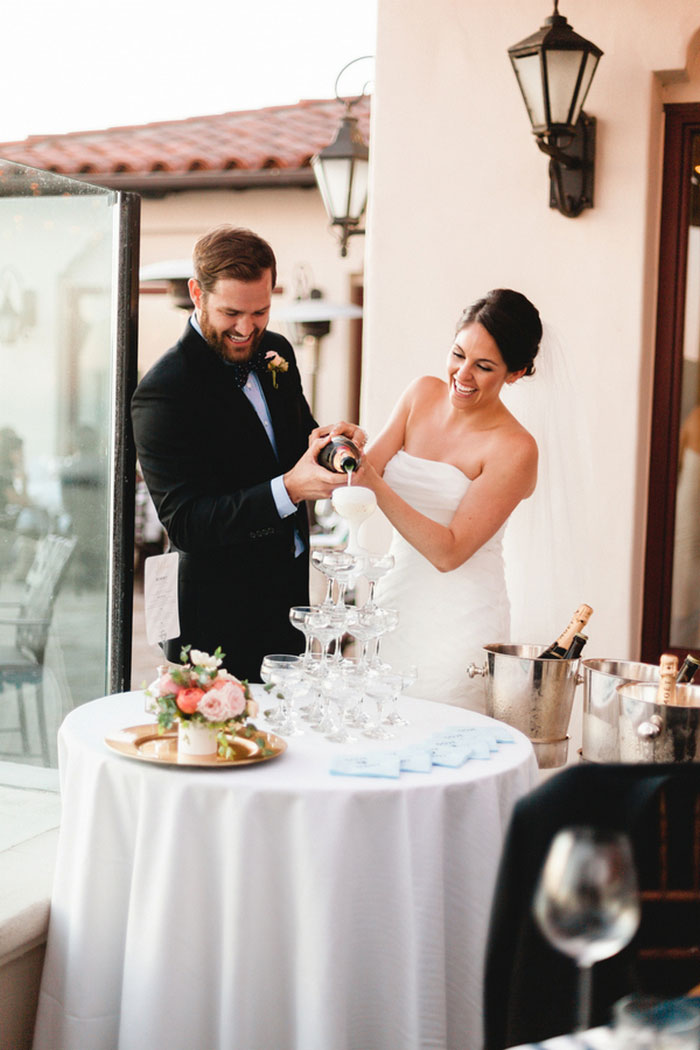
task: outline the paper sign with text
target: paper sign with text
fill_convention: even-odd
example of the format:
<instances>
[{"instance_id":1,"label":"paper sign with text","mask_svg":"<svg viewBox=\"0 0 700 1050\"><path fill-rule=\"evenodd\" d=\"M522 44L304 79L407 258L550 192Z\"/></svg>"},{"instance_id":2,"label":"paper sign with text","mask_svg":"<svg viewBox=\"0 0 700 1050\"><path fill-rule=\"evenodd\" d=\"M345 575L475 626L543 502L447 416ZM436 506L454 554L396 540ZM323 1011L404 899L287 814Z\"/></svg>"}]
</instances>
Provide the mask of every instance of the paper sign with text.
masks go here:
<instances>
[{"instance_id":1,"label":"paper sign with text","mask_svg":"<svg viewBox=\"0 0 700 1050\"><path fill-rule=\"evenodd\" d=\"M144 590L146 630L147 640L150 645L156 645L179 636L180 632L178 605L178 563L179 555L175 552L148 557L145 561Z\"/></svg>"}]
</instances>

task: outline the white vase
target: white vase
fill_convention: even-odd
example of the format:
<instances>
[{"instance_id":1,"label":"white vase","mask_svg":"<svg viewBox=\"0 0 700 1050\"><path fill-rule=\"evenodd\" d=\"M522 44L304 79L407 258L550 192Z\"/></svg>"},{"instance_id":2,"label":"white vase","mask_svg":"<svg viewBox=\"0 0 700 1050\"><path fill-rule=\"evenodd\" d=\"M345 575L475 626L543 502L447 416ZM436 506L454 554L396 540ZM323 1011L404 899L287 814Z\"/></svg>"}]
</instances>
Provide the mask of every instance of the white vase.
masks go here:
<instances>
[{"instance_id":1,"label":"white vase","mask_svg":"<svg viewBox=\"0 0 700 1050\"><path fill-rule=\"evenodd\" d=\"M216 754L218 749L217 734L218 730L214 727L208 726L198 722L186 721L179 721L178 726L178 752L181 754L203 756Z\"/></svg>"}]
</instances>

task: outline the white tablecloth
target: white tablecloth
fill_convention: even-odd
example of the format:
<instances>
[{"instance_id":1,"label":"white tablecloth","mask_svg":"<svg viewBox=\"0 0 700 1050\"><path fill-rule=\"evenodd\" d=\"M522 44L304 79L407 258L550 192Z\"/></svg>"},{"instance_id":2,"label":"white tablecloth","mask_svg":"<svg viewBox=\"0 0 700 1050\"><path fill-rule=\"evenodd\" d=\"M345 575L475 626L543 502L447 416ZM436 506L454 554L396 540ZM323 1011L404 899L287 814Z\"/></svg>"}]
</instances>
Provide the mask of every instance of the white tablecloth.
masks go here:
<instances>
[{"instance_id":1,"label":"white tablecloth","mask_svg":"<svg viewBox=\"0 0 700 1050\"><path fill-rule=\"evenodd\" d=\"M501 847L513 805L537 780L531 743L520 734L488 761L471 760L460 769L435 768L429 773L402 773L399 780L330 776L331 758L349 750L387 749L389 743L332 744L312 733L291 739L284 755L261 765L223 770L157 766L114 754L103 742L106 733L148 721L142 692L108 696L70 712L58 734L63 814L34 1050L478 1050L482 1039L482 970L490 903ZM458 708L405 698L400 709L413 722L392 745L424 740L436 727L481 724L490 720Z\"/></svg>"},{"instance_id":2,"label":"white tablecloth","mask_svg":"<svg viewBox=\"0 0 700 1050\"><path fill-rule=\"evenodd\" d=\"M616 1041L614 1033L611 1028L603 1026L578 1034L564 1035L552 1038L536 1044L523 1044L510 1050L614 1050Z\"/></svg>"}]
</instances>

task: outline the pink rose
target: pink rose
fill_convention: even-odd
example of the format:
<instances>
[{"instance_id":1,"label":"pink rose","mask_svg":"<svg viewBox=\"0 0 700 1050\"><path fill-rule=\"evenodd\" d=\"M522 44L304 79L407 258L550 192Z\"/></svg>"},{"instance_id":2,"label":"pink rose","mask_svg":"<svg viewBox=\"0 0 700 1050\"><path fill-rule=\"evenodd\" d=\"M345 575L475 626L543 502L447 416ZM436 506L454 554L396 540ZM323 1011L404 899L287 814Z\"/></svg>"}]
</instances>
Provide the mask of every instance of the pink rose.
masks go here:
<instances>
[{"instance_id":1,"label":"pink rose","mask_svg":"<svg viewBox=\"0 0 700 1050\"><path fill-rule=\"evenodd\" d=\"M234 676L225 671L220 671L211 683L211 688L220 689L229 683L240 684Z\"/></svg>"},{"instance_id":2,"label":"pink rose","mask_svg":"<svg viewBox=\"0 0 700 1050\"><path fill-rule=\"evenodd\" d=\"M177 694L180 687L177 684L167 672L161 676L157 684L158 692L159 696L164 696L168 694Z\"/></svg>"},{"instance_id":3,"label":"pink rose","mask_svg":"<svg viewBox=\"0 0 700 1050\"><path fill-rule=\"evenodd\" d=\"M178 707L183 713L192 714L198 709L198 706L204 694L203 690L196 688L187 688L180 691L176 697L176 703Z\"/></svg>"},{"instance_id":4,"label":"pink rose","mask_svg":"<svg viewBox=\"0 0 700 1050\"><path fill-rule=\"evenodd\" d=\"M235 681L217 679L212 688L205 692L199 702L197 709L207 720L215 722L222 722L243 714L246 708L246 698L243 686Z\"/></svg>"}]
</instances>

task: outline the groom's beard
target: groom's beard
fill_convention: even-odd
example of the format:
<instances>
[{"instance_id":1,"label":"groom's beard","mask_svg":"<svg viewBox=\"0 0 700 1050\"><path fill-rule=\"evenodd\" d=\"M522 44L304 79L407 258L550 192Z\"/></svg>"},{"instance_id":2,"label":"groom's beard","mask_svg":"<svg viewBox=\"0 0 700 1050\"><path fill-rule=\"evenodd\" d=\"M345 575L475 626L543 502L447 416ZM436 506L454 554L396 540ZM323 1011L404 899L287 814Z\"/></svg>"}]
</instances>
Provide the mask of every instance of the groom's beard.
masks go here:
<instances>
[{"instance_id":1,"label":"groom's beard","mask_svg":"<svg viewBox=\"0 0 700 1050\"><path fill-rule=\"evenodd\" d=\"M220 332L209 322L206 307L202 307L200 311L199 323L203 336L210 347L227 363L244 364L250 360L259 346L265 333L265 328L255 330L249 344L239 350L226 338L226 332Z\"/></svg>"}]
</instances>

